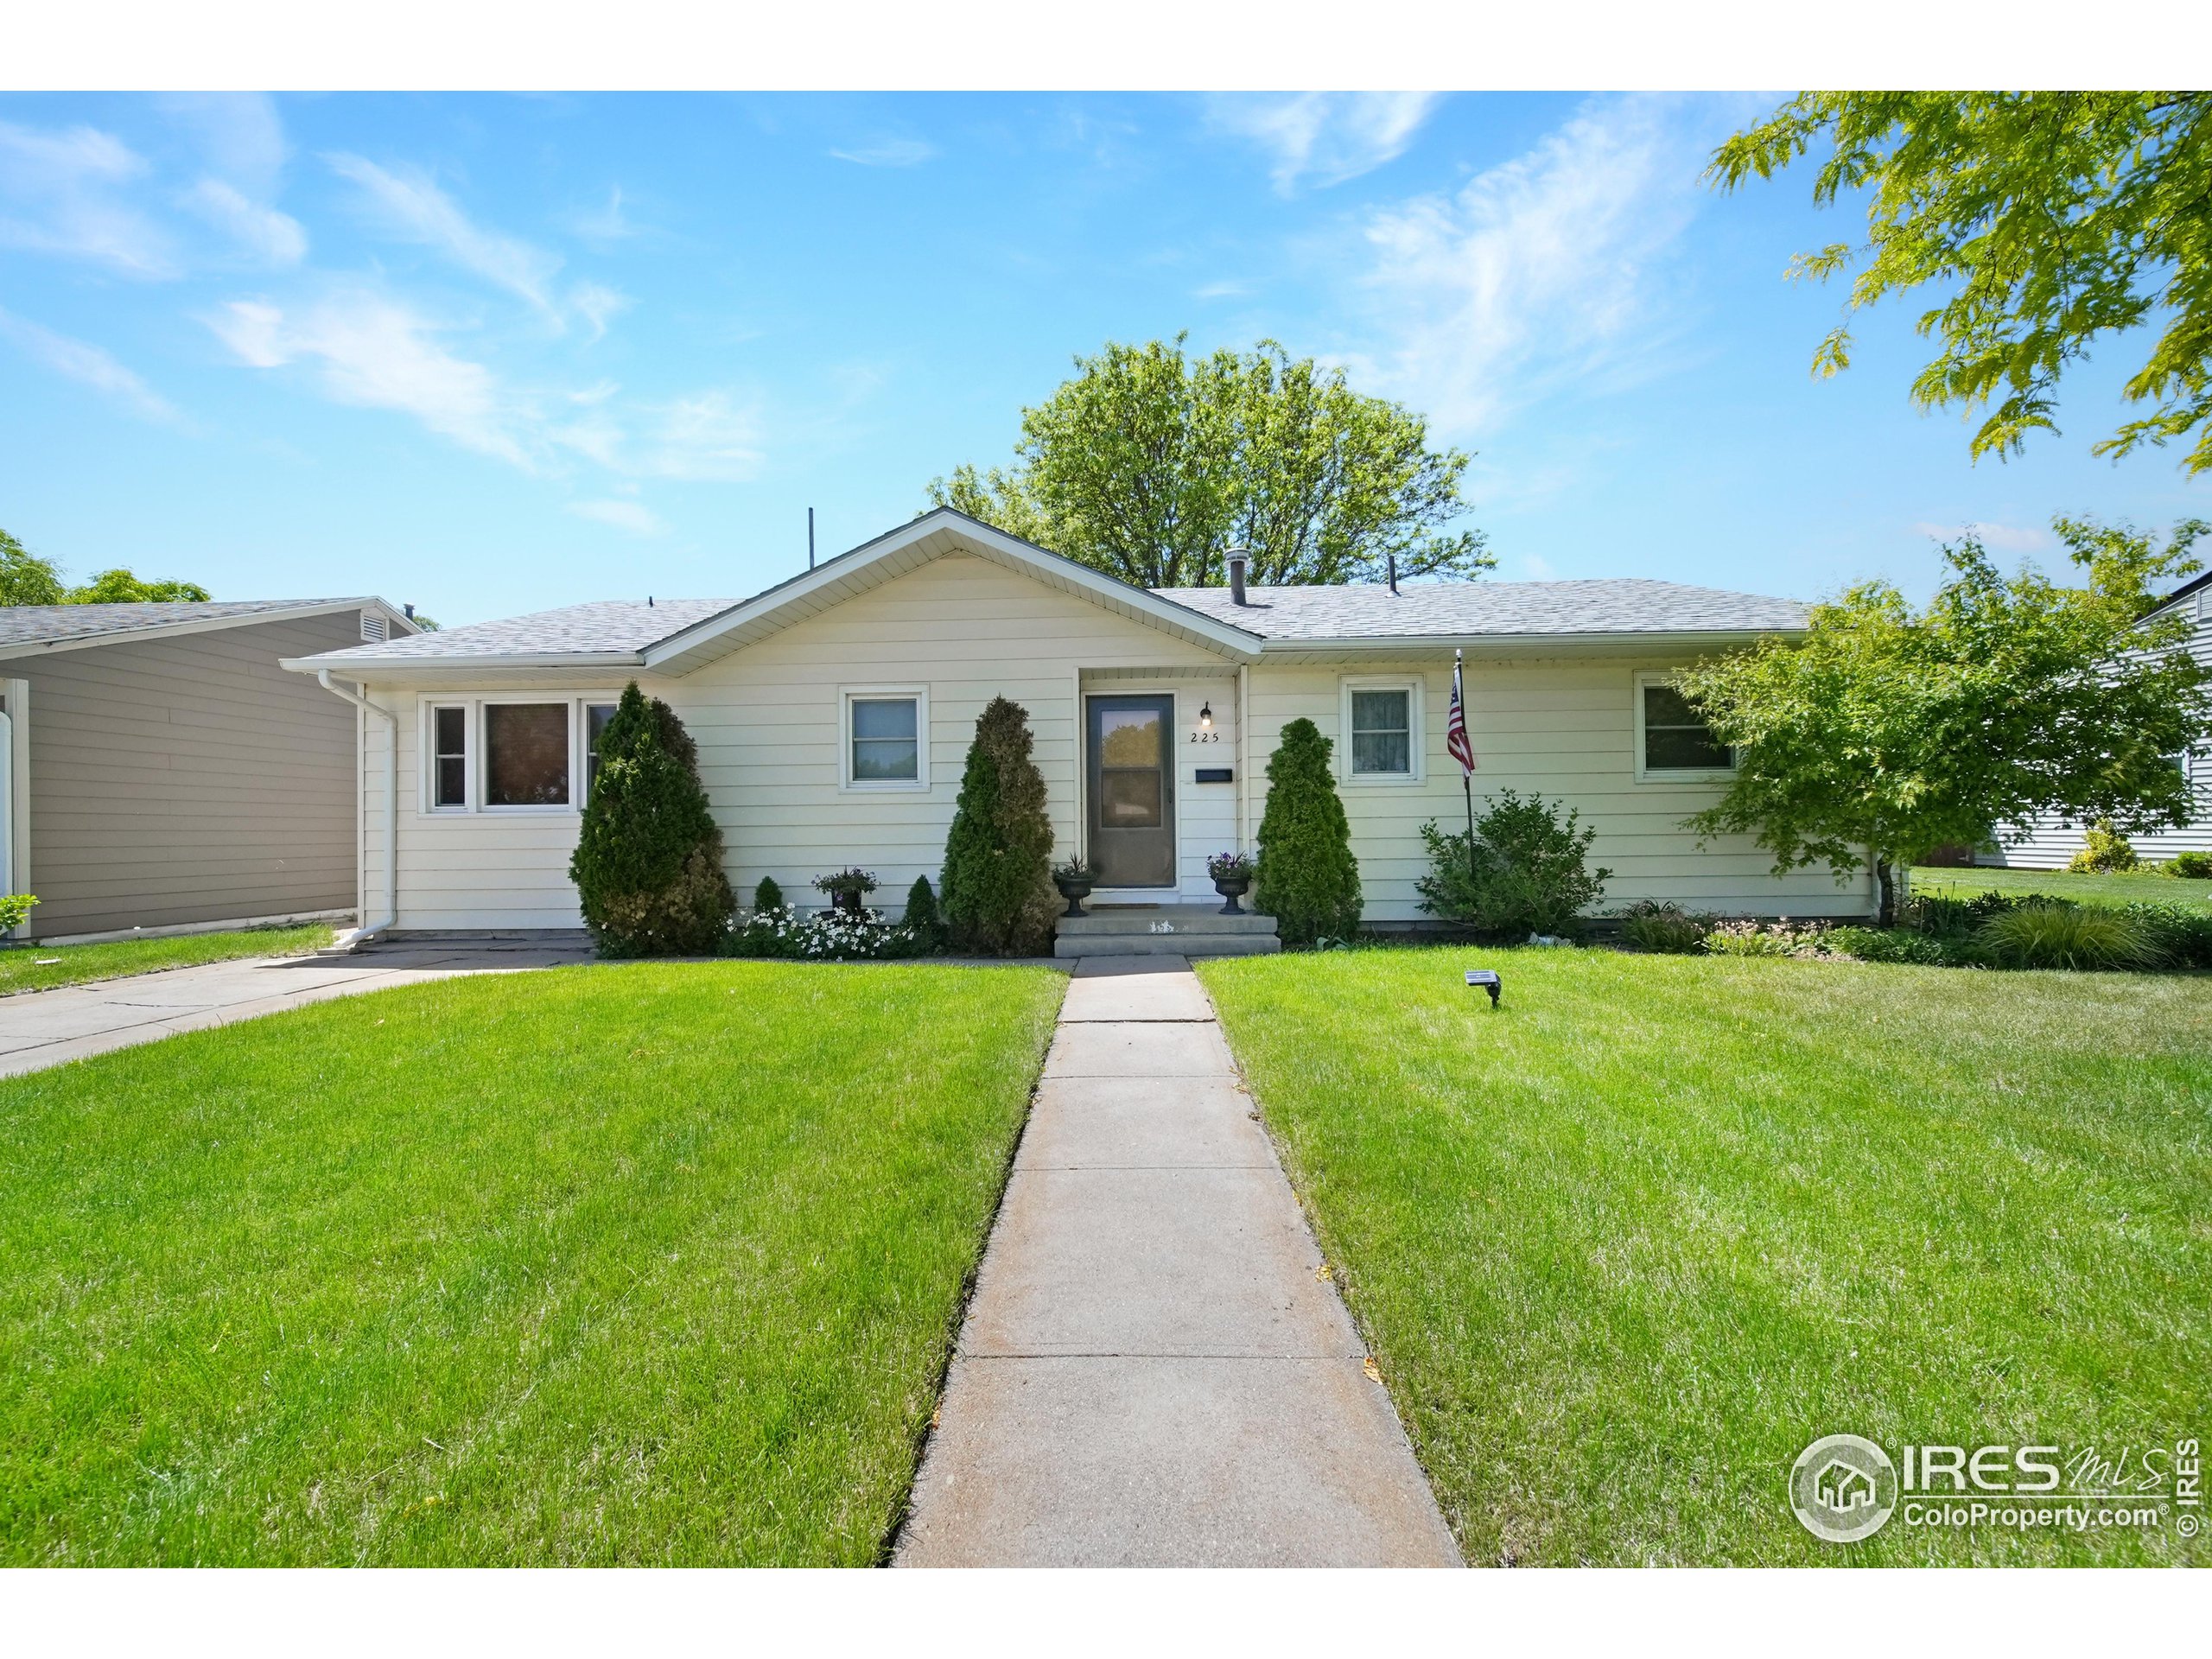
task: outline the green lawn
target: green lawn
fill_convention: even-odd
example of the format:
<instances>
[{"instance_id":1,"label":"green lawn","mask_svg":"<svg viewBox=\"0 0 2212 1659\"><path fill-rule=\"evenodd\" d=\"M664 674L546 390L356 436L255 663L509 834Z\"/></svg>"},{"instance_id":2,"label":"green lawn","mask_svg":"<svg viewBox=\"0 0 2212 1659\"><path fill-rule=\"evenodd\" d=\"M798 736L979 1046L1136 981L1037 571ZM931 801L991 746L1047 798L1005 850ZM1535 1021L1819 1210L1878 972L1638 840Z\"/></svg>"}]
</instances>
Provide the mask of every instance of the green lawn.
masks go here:
<instances>
[{"instance_id":1,"label":"green lawn","mask_svg":"<svg viewBox=\"0 0 2212 1659\"><path fill-rule=\"evenodd\" d=\"M1800 1450L1821 1433L1854 1431L1882 1443L2165 1445L2212 1427L2212 977L2011 973L1556 950L1398 950L1220 960L1200 969L1452 1526L1472 1562L1870 1563L2212 1560L2171 1535L1937 1535L1900 1523L1851 1547L1813 1540L1786 1507L1786 1475ZM1502 1012L1462 984L1462 969L1485 962L1503 972Z\"/></svg>"},{"instance_id":2,"label":"green lawn","mask_svg":"<svg viewBox=\"0 0 2212 1659\"><path fill-rule=\"evenodd\" d=\"M899 1510L1065 982L1042 969L729 963L590 967L425 983L134 1048L0 1084L0 1560L10 1563L868 1563L879 1560Z\"/></svg>"},{"instance_id":3,"label":"green lawn","mask_svg":"<svg viewBox=\"0 0 2212 1659\"><path fill-rule=\"evenodd\" d=\"M1910 872L1910 890L1917 894L1968 897L1992 891L2013 895L2036 894L2063 897L2079 903L2117 906L2139 902L2212 906L2212 880L2181 879L2149 873L2087 874L2026 870L1915 867Z\"/></svg>"},{"instance_id":4,"label":"green lawn","mask_svg":"<svg viewBox=\"0 0 2212 1659\"><path fill-rule=\"evenodd\" d=\"M158 937L95 944L54 946L29 944L0 948L0 995L243 957L306 954L331 943L334 931L326 924L313 925Z\"/></svg>"}]
</instances>

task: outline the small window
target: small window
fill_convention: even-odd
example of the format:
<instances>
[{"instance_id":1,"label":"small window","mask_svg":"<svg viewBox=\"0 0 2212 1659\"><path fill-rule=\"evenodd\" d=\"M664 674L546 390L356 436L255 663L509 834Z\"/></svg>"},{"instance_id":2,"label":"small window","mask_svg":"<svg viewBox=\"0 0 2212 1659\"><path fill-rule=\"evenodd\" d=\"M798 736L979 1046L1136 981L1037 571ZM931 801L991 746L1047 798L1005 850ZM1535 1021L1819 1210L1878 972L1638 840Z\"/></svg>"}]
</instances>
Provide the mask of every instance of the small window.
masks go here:
<instances>
[{"instance_id":1,"label":"small window","mask_svg":"<svg viewBox=\"0 0 2212 1659\"><path fill-rule=\"evenodd\" d=\"M464 810L467 805L467 709L452 705L432 709L432 804L435 810Z\"/></svg>"},{"instance_id":2,"label":"small window","mask_svg":"<svg viewBox=\"0 0 2212 1659\"><path fill-rule=\"evenodd\" d=\"M1405 690L1354 690L1351 694L1351 770L1354 775L1408 775L1412 767L1410 693Z\"/></svg>"},{"instance_id":3,"label":"small window","mask_svg":"<svg viewBox=\"0 0 2212 1659\"><path fill-rule=\"evenodd\" d=\"M483 711L486 750L484 805L490 808L564 806L569 800L569 706L565 703L486 703Z\"/></svg>"},{"instance_id":4,"label":"small window","mask_svg":"<svg viewBox=\"0 0 2212 1659\"><path fill-rule=\"evenodd\" d=\"M855 697L849 701L850 781L856 785L913 784L919 782L918 700L914 697Z\"/></svg>"},{"instance_id":5,"label":"small window","mask_svg":"<svg viewBox=\"0 0 2212 1659\"><path fill-rule=\"evenodd\" d=\"M1730 771L1735 763L1732 749L1717 740L1707 722L1679 691L1669 685L1653 683L1641 686L1641 715L1643 725L1643 764L1645 772L1711 772Z\"/></svg>"},{"instance_id":6,"label":"small window","mask_svg":"<svg viewBox=\"0 0 2212 1659\"><path fill-rule=\"evenodd\" d=\"M601 746L603 736L616 711L616 704L588 704L586 708L587 747L585 760L585 799L588 804L595 788L601 767Z\"/></svg>"}]
</instances>

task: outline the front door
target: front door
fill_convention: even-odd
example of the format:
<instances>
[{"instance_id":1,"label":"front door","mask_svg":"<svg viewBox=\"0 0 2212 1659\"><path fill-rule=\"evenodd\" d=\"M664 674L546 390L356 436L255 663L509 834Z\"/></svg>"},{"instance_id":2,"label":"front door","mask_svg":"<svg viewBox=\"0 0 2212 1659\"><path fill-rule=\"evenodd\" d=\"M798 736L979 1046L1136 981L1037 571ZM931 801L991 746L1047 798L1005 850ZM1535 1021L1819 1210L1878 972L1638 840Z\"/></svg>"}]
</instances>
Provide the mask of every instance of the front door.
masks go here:
<instances>
[{"instance_id":1,"label":"front door","mask_svg":"<svg viewBox=\"0 0 2212 1659\"><path fill-rule=\"evenodd\" d=\"M1088 699L1087 743L1090 857L1099 868L1098 885L1104 887L1173 887L1176 884L1173 734L1175 703L1172 696L1094 696Z\"/></svg>"}]
</instances>

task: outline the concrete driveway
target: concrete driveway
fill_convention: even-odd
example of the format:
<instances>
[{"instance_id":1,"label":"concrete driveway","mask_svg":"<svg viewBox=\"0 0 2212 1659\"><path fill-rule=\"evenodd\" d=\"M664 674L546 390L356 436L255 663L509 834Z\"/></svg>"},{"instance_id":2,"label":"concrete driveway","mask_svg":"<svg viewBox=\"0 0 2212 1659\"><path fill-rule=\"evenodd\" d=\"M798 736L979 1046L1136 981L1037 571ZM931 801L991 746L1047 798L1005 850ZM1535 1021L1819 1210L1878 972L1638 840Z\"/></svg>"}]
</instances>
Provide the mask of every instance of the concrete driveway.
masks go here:
<instances>
[{"instance_id":1,"label":"concrete driveway","mask_svg":"<svg viewBox=\"0 0 2212 1659\"><path fill-rule=\"evenodd\" d=\"M582 947L486 944L440 945L397 944L374 946L351 957L248 958L0 997L0 1076L16 1075L175 1034L260 1016L336 997L465 974L519 971L588 961L589 951Z\"/></svg>"}]
</instances>

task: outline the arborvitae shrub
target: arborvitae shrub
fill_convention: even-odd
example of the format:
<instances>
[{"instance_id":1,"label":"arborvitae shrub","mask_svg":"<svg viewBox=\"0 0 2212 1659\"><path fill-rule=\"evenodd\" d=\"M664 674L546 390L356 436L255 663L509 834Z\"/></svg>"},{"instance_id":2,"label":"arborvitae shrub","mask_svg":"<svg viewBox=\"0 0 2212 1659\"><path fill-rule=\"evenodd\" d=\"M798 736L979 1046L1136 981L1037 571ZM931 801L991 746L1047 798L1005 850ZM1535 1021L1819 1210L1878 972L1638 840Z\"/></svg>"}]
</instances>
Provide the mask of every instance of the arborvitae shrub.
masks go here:
<instances>
[{"instance_id":1,"label":"arborvitae shrub","mask_svg":"<svg viewBox=\"0 0 2212 1659\"><path fill-rule=\"evenodd\" d=\"M996 696L978 718L949 836L941 884L940 912L953 942L962 949L993 954L1035 955L1048 948L1059 905L1050 878L1051 830L1044 779L1032 759L1033 739L1024 708Z\"/></svg>"},{"instance_id":2,"label":"arborvitae shrub","mask_svg":"<svg viewBox=\"0 0 2212 1659\"><path fill-rule=\"evenodd\" d=\"M601 953L618 957L710 954L717 948L735 906L722 867L722 838L697 775L696 747L674 711L658 699L647 699L632 681L600 741L598 776L582 816L579 840L569 867L586 921Z\"/></svg>"},{"instance_id":3,"label":"arborvitae shrub","mask_svg":"<svg viewBox=\"0 0 2212 1659\"><path fill-rule=\"evenodd\" d=\"M924 875L918 877L909 890L902 920L911 927L935 929L940 923L939 908L936 894L928 878Z\"/></svg>"},{"instance_id":4,"label":"arborvitae shrub","mask_svg":"<svg viewBox=\"0 0 2212 1659\"><path fill-rule=\"evenodd\" d=\"M779 886L772 877L765 877L756 885L752 908L756 914L782 908L785 902Z\"/></svg>"},{"instance_id":5,"label":"arborvitae shrub","mask_svg":"<svg viewBox=\"0 0 2212 1659\"><path fill-rule=\"evenodd\" d=\"M1309 719L1300 718L1286 724L1267 768L1268 792L1257 837L1256 911L1276 917L1281 938L1291 944L1349 937L1357 931L1363 904L1357 867L1350 846L1348 822L1331 772L1332 743Z\"/></svg>"}]
</instances>

